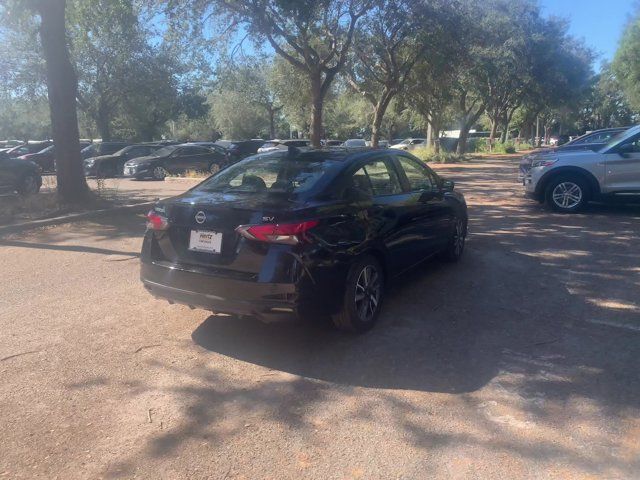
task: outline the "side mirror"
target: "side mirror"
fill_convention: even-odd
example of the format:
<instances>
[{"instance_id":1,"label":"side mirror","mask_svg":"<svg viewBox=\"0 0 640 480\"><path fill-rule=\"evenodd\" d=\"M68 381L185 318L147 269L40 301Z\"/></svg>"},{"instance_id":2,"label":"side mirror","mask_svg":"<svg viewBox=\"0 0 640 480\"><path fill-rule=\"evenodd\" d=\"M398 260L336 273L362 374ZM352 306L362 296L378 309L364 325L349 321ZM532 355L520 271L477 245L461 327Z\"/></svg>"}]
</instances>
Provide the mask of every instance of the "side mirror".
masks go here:
<instances>
[{"instance_id":1,"label":"side mirror","mask_svg":"<svg viewBox=\"0 0 640 480\"><path fill-rule=\"evenodd\" d=\"M441 186L441 189L444 191L450 192L454 190L455 186L455 185L454 181L447 179L443 179Z\"/></svg>"}]
</instances>

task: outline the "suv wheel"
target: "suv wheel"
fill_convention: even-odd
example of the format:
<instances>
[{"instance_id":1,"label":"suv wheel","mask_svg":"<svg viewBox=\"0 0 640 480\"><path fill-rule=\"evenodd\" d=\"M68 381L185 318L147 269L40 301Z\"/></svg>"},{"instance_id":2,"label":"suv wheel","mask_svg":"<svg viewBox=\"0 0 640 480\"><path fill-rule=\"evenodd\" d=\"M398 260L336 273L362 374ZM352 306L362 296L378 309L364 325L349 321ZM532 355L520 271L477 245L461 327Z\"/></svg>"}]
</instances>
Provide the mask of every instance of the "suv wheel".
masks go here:
<instances>
[{"instance_id":1,"label":"suv wheel","mask_svg":"<svg viewBox=\"0 0 640 480\"><path fill-rule=\"evenodd\" d=\"M589 192L587 183L582 178L561 176L551 181L547 188L545 197L547 205L554 210L563 213L571 213L579 211L589 201Z\"/></svg>"},{"instance_id":2,"label":"suv wheel","mask_svg":"<svg viewBox=\"0 0 640 480\"><path fill-rule=\"evenodd\" d=\"M154 180L158 180L160 181L164 180L166 176L166 172L164 168L160 166L155 166L157 167L154 167L152 172L153 178Z\"/></svg>"},{"instance_id":3,"label":"suv wheel","mask_svg":"<svg viewBox=\"0 0 640 480\"><path fill-rule=\"evenodd\" d=\"M341 311L333 316L333 323L338 329L361 333L366 332L374 326L377 320L381 307L384 294L384 274L380 264L373 256L365 256L353 263L348 273Z\"/></svg>"},{"instance_id":4,"label":"suv wheel","mask_svg":"<svg viewBox=\"0 0 640 480\"><path fill-rule=\"evenodd\" d=\"M22 180L19 186L18 185L18 190L19 194L26 196L38 193L40 187L38 184L38 180L36 176L32 175L26 175Z\"/></svg>"},{"instance_id":5,"label":"suv wheel","mask_svg":"<svg viewBox=\"0 0 640 480\"><path fill-rule=\"evenodd\" d=\"M216 164L217 163L212 163L209 168L209 171L212 175L217 173L221 170L220 165Z\"/></svg>"}]
</instances>

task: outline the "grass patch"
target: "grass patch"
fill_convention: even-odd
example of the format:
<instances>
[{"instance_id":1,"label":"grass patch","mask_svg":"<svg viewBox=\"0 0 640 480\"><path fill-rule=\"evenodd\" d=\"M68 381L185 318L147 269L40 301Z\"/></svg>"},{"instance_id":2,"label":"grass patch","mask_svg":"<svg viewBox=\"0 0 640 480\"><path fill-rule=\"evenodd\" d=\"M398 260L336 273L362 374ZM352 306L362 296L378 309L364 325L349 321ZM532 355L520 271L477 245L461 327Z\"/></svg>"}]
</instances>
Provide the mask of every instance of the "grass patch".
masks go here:
<instances>
[{"instance_id":1,"label":"grass patch","mask_svg":"<svg viewBox=\"0 0 640 480\"><path fill-rule=\"evenodd\" d=\"M14 195L8 195L0 196L0 225L4 225L57 217L73 213L78 213L107 208L126 202L130 202L129 197L122 194L119 189L119 184L116 180L96 179L96 186L87 195L87 199L81 204L68 204L62 201L56 191L55 176L44 176L42 188L38 194L28 196Z\"/></svg>"},{"instance_id":2,"label":"grass patch","mask_svg":"<svg viewBox=\"0 0 640 480\"><path fill-rule=\"evenodd\" d=\"M181 178L191 178L198 179L205 178L211 175L211 173L207 171L192 170L188 170L184 172L179 174L171 174L167 175L168 177Z\"/></svg>"}]
</instances>

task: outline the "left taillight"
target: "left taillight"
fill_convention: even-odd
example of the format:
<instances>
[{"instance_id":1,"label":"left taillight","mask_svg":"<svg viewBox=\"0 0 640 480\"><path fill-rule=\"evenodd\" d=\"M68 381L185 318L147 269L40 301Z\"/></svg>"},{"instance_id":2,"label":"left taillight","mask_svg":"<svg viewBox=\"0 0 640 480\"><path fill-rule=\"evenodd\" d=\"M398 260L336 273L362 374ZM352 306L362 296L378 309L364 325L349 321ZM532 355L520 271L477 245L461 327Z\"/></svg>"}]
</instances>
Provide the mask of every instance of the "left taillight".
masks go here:
<instances>
[{"instance_id":1,"label":"left taillight","mask_svg":"<svg viewBox=\"0 0 640 480\"><path fill-rule=\"evenodd\" d=\"M309 220L303 222L283 224L247 225L242 225L236 228L236 232L242 236L248 239L262 242L295 245L308 240L308 231L320 224L318 220Z\"/></svg>"},{"instance_id":2,"label":"left taillight","mask_svg":"<svg viewBox=\"0 0 640 480\"><path fill-rule=\"evenodd\" d=\"M159 230L157 231L167 230L169 226L169 223L167 218L156 211L152 210L146 214L147 222L147 228L151 230Z\"/></svg>"}]
</instances>

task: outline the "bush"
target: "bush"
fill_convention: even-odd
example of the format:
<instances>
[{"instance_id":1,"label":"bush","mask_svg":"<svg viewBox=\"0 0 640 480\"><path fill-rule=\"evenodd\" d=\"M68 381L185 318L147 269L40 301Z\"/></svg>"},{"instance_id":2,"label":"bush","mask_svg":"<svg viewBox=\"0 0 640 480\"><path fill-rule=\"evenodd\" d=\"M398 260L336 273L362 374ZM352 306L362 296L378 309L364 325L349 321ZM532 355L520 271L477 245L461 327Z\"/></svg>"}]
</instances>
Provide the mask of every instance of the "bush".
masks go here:
<instances>
[{"instance_id":1,"label":"bush","mask_svg":"<svg viewBox=\"0 0 640 480\"><path fill-rule=\"evenodd\" d=\"M469 142L469 151L481 153L509 154L516 153L516 147L513 142L499 143L501 142L495 141L492 148L488 138L478 138L473 140L473 142ZM473 146L473 149L470 147Z\"/></svg>"},{"instance_id":2,"label":"bush","mask_svg":"<svg viewBox=\"0 0 640 480\"><path fill-rule=\"evenodd\" d=\"M443 163L458 163L465 160L465 157L456 154L451 152L447 152L442 150L438 153L435 152L433 148L427 147L423 147L417 148L410 152L424 162Z\"/></svg>"},{"instance_id":3,"label":"bush","mask_svg":"<svg viewBox=\"0 0 640 480\"><path fill-rule=\"evenodd\" d=\"M531 144L527 142L522 142L524 143L518 143L517 145L517 149L518 151L527 150L533 150L535 147Z\"/></svg>"}]
</instances>

